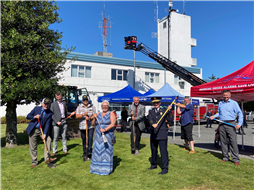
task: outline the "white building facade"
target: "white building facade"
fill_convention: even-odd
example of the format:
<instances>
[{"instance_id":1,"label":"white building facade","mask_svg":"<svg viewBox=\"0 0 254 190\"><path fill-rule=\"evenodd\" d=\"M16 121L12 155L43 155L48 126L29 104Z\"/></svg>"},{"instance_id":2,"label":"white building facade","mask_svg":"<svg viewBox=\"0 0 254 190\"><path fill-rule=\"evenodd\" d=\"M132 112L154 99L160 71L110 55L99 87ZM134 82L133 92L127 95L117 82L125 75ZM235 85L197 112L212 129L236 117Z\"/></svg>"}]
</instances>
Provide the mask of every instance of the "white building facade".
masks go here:
<instances>
[{"instance_id":1,"label":"white building facade","mask_svg":"<svg viewBox=\"0 0 254 190\"><path fill-rule=\"evenodd\" d=\"M100 103L97 102L99 96L103 96L107 94L115 92L129 85L133 86L134 61L132 60L117 58L96 55L92 55L81 53L75 53L73 52L68 55L65 66L68 70L60 75L64 78L58 83L66 85L75 86L79 88L87 88L91 99L94 105L100 110ZM191 57L191 47L196 46L196 39L191 38L191 23L190 16L179 14L175 12L171 12L170 21L170 27L168 31L168 18L167 16L158 21L158 52L168 58L168 41L170 48L170 60L175 62L190 72L202 79L202 68L192 67L197 65L197 60ZM164 79L165 75L164 69L158 62L151 62L137 61L136 59L135 89L143 94L151 88L156 91L162 87L165 83ZM170 85L177 91L183 95L188 96L190 95L190 89L191 85L177 76L166 70L166 82ZM17 106L17 116L27 115L32 110L35 105L31 104L29 105ZM1 117L5 115L5 106L1 106ZM71 60L74 56L78 57L76 61ZM119 108L115 104L117 111ZM180 83L185 85L179 85Z\"/></svg>"},{"instance_id":2,"label":"white building facade","mask_svg":"<svg viewBox=\"0 0 254 190\"><path fill-rule=\"evenodd\" d=\"M169 17L167 16L159 20L158 21L158 53L166 57L177 64L184 67L193 67L197 65L197 59L191 57L191 48L197 45L196 39L191 38L191 17L189 16L177 13L173 10L172 10ZM177 83L182 90L181 94L185 95L190 95L190 89L191 85L187 82L172 73L167 70L167 77L171 78L174 77L174 87L177 91ZM200 77L202 79L202 72ZM166 79L168 82L168 78Z\"/></svg>"}]
</instances>

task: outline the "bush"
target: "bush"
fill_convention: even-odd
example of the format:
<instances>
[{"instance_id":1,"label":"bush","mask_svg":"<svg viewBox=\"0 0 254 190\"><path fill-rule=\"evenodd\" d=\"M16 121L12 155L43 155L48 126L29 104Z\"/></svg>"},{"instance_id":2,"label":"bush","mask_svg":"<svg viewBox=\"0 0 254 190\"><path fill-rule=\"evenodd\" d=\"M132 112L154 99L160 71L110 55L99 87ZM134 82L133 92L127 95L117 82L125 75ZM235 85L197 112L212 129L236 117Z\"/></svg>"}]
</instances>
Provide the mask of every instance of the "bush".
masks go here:
<instances>
[{"instance_id":1,"label":"bush","mask_svg":"<svg viewBox=\"0 0 254 190\"><path fill-rule=\"evenodd\" d=\"M27 120L25 116L18 116L17 119L17 124L24 124L29 122L31 120ZM1 117L1 124L6 124L6 117Z\"/></svg>"},{"instance_id":2,"label":"bush","mask_svg":"<svg viewBox=\"0 0 254 190\"><path fill-rule=\"evenodd\" d=\"M1 124L6 124L6 117L1 117Z\"/></svg>"}]
</instances>

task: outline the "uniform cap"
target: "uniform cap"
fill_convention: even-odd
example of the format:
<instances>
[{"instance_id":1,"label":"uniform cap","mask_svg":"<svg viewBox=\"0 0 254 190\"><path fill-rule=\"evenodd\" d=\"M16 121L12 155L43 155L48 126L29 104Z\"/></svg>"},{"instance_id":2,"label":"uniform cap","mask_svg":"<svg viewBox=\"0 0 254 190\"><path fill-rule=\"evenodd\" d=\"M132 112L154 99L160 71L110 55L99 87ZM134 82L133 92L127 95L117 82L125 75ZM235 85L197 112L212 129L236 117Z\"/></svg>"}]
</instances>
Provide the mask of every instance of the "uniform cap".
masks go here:
<instances>
[{"instance_id":1,"label":"uniform cap","mask_svg":"<svg viewBox=\"0 0 254 190\"><path fill-rule=\"evenodd\" d=\"M160 102L161 101L161 97L153 97L151 99L153 104L155 102Z\"/></svg>"}]
</instances>

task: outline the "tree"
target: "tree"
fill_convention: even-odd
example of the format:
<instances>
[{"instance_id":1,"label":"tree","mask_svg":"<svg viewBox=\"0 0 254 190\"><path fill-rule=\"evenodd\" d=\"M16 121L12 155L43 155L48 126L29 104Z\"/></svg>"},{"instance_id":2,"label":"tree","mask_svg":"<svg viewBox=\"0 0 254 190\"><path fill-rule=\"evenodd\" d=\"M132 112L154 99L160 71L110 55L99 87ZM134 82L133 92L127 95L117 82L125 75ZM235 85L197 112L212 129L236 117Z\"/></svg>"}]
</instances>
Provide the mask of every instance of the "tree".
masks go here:
<instances>
[{"instance_id":1,"label":"tree","mask_svg":"<svg viewBox=\"0 0 254 190\"><path fill-rule=\"evenodd\" d=\"M1 105L6 105L6 119L7 123L6 130L6 146L9 147L10 143L16 146L17 144L17 130L16 107L19 104L29 104L32 102L39 102L45 97L54 97L52 96L59 87L58 82L60 78L59 72L60 73L66 70L64 66L66 59L68 53L75 48L61 50L61 43L62 33L49 29L50 24L62 22L57 11L59 9L54 1L3 1L1 7L1 80L2 84L1 89Z\"/></svg>"},{"instance_id":2,"label":"tree","mask_svg":"<svg viewBox=\"0 0 254 190\"><path fill-rule=\"evenodd\" d=\"M218 77L219 78L214 77L216 76L212 74L212 76L211 77L207 77L212 80L216 80L220 78Z\"/></svg>"}]
</instances>

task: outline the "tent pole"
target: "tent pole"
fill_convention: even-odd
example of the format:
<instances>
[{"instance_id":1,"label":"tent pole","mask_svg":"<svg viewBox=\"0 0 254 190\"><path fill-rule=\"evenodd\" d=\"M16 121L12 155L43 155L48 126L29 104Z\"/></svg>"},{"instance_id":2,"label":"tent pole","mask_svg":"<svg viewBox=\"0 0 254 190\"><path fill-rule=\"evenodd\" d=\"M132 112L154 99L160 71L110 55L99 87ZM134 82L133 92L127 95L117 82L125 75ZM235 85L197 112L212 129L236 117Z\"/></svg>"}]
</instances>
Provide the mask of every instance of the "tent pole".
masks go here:
<instances>
[{"instance_id":1,"label":"tent pole","mask_svg":"<svg viewBox=\"0 0 254 190\"><path fill-rule=\"evenodd\" d=\"M198 104L197 108L198 116L198 132L199 138L201 138L200 129L200 108Z\"/></svg>"},{"instance_id":2,"label":"tent pole","mask_svg":"<svg viewBox=\"0 0 254 190\"><path fill-rule=\"evenodd\" d=\"M244 138L243 131L242 132L242 150L244 150ZM243 99L241 102L241 106L242 112L243 114ZM243 123L241 127L242 127L242 130L243 128Z\"/></svg>"},{"instance_id":3,"label":"tent pole","mask_svg":"<svg viewBox=\"0 0 254 190\"><path fill-rule=\"evenodd\" d=\"M176 106L174 104L174 123L173 134L173 138L175 141L175 137L176 123Z\"/></svg>"}]
</instances>

